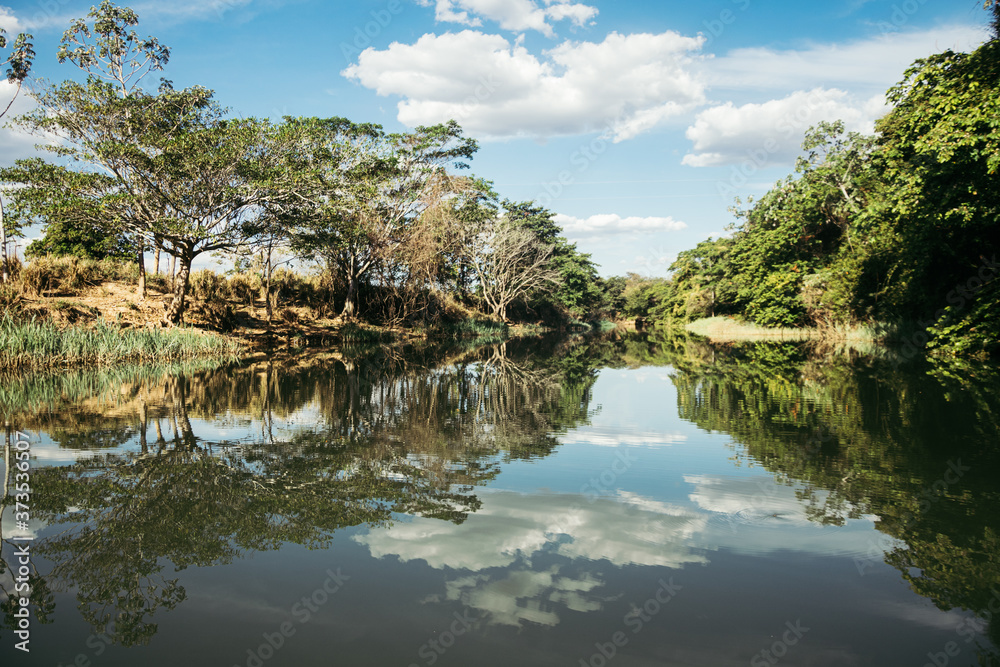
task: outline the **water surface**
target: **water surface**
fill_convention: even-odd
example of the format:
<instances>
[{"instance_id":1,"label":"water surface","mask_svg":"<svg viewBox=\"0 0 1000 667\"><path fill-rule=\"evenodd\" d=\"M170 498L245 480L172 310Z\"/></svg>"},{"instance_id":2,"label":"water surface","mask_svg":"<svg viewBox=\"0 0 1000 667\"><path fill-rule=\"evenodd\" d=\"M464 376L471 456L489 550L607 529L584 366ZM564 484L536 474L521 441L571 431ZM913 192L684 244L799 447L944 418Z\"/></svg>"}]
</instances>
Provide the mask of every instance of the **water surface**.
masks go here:
<instances>
[{"instance_id":1,"label":"water surface","mask_svg":"<svg viewBox=\"0 0 1000 667\"><path fill-rule=\"evenodd\" d=\"M816 349L812 343L758 343L719 347L687 340L615 336L519 342L468 350L358 352L230 367L145 368L3 379L0 409L11 428L31 432L31 514L29 530L17 529L12 498L3 507L3 589L11 592L16 537L32 537L31 654L14 650L14 599L6 599L0 646L4 665L512 665L958 665L995 664L1000 608L999 386L990 367L949 368Z\"/></svg>"}]
</instances>

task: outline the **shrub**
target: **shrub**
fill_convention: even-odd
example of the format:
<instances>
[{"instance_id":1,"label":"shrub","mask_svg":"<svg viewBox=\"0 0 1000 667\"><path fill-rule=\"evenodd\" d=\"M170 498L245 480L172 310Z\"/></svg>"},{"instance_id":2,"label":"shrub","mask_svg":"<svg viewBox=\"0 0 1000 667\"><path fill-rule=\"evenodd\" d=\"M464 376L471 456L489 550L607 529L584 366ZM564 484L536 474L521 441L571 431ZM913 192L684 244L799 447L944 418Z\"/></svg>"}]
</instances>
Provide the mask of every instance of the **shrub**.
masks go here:
<instances>
[{"instance_id":1,"label":"shrub","mask_svg":"<svg viewBox=\"0 0 1000 667\"><path fill-rule=\"evenodd\" d=\"M255 300L260 292L261 288L260 278L257 275L240 272L230 276L228 280L228 290L231 298L242 304L252 307Z\"/></svg>"},{"instance_id":2,"label":"shrub","mask_svg":"<svg viewBox=\"0 0 1000 667\"><path fill-rule=\"evenodd\" d=\"M215 303L224 300L228 295L229 290L226 279L216 274L209 269L203 269L192 274L190 281L191 295L208 303Z\"/></svg>"}]
</instances>

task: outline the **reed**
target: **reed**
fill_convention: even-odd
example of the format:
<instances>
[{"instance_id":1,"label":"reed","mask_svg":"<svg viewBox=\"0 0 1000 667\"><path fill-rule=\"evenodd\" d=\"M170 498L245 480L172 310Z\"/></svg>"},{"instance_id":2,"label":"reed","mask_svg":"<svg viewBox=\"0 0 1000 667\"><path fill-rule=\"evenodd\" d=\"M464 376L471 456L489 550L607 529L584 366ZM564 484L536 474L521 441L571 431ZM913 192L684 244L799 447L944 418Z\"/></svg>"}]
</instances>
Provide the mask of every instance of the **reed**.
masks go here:
<instances>
[{"instance_id":1,"label":"reed","mask_svg":"<svg viewBox=\"0 0 1000 667\"><path fill-rule=\"evenodd\" d=\"M7 313L0 317L0 366L13 367L42 366L55 366L73 364L105 364L125 361L138 362L163 362L207 356L219 358L235 357L243 351L239 342L216 335L186 328L162 329L130 329L100 321L95 326L78 326L61 327L43 320L18 321Z\"/></svg>"}]
</instances>

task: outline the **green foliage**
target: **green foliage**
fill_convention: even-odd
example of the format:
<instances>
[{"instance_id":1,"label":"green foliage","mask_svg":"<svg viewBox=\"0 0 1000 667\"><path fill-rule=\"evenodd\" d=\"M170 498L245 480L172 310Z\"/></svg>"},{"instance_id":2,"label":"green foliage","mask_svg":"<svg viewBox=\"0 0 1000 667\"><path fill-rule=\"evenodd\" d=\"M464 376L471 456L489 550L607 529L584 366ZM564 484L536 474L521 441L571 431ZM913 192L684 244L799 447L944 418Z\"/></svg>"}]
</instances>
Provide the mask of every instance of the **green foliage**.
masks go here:
<instances>
[{"instance_id":1,"label":"green foliage","mask_svg":"<svg viewBox=\"0 0 1000 667\"><path fill-rule=\"evenodd\" d=\"M934 354L956 356L977 357L1000 356L1000 280L994 279L975 294L970 304L963 304L963 308L947 306L938 321L926 329L931 338L927 346Z\"/></svg>"},{"instance_id":2,"label":"green foliage","mask_svg":"<svg viewBox=\"0 0 1000 667\"><path fill-rule=\"evenodd\" d=\"M576 318L587 321L596 321L609 309L602 283L598 275L597 268L589 254L579 252L575 244L563 237L561 229L554 219L555 213L537 205L533 202L517 202L505 201L503 205L505 210L505 216L519 226L530 230L542 244L553 247L549 265L560 275L560 282L551 293L536 294L528 300L531 308L537 310L551 304L565 313L563 319Z\"/></svg>"},{"instance_id":3,"label":"green foliage","mask_svg":"<svg viewBox=\"0 0 1000 667\"><path fill-rule=\"evenodd\" d=\"M129 260L134 253L134 248L127 236L112 230L103 229L84 222L73 224L62 220L50 218L45 227L44 236L31 242L25 249L25 256L29 258L47 256L74 256L80 258L99 260L110 258L120 260Z\"/></svg>"},{"instance_id":4,"label":"green foliage","mask_svg":"<svg viewBox=\"0 0 1000 667\"><path fill-rule=\"evenodd\" d=\"M874 138L845 132L843 123L821 123L807 132L796 178L788 177L744 209L738 201L735 211L740 223L730 241L707 242L678 256L665 298L655 307L651 293L636 292L626 308L647 308L660 319L705 317L718 313L739 314L763 326L822 326L836 329L880 322L919 322L930 328L931 348L944 354L997 354L996 287L984 288L973 297L956 297L956 287L974 283L1000 250L1000 190L995 185L1000 161L1000 43L995 38L970 54L947 51L916 62L887 96L894 108L878 122Z\"/></svg>"},{"instance_id":5,"label":"green foliage","mask_svg":"<svg viewBox=\"0 0 1000 667\"><path fill-rule=\"evenodd\" d=\"M0 53L0 68L6 66L5 74L7 82L17 86L14 97L5 103L0 99L0 119L9 110L20 89L22 83L27 78L31 68L35 54L31 40L33 39L32 35L27 33L20 33L16 37L9 54L4 57ZM6 48L8 44L5 30L0 27L0 49Z\"/></svg>"},{"instance_id":6,"label":"green foliage","mask_svg":"<svg viewBox=\"0 0 1000 667\"><path fill-rule=\"evenodd\" d=\"M747 289L746 313L752 321L766 327L783 327L798 326L805 323L805 306L800 295L802 280L795 267L778 267L773 271L767 273L761 283Z\"/></svg>"}]
</instances>

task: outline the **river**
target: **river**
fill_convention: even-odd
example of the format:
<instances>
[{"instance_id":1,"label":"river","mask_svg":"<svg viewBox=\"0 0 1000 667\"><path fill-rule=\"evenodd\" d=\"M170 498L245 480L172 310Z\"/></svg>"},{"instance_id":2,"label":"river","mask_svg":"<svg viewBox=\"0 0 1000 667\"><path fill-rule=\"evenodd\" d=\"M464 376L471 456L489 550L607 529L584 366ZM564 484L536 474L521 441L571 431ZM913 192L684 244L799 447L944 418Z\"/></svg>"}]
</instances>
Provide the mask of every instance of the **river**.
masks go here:
<instances>
[{"instance_id":1,"label":"river","mask_svg":"<svg viewBox=\"0 0 1000 667\"><path fill-rule=\"evenodd\" d=\"M617 333L606 336L516 341L483 347L363 350L232 365L207 362L187 367L123 368L0 378L0 413L7 422L3 550L1 664L107 666L515 665L906 666L997 664L1000 629L1000 389L995 368L984 365L947 366L880 353L819 348L815 342L714 345L692 339ZM14 495L18 448L29 450L27 520L19 528ZM26 634L16 635L20 594L11 596L22 560L29 560L31 593Z\"/></svg>"}]
</instances>

